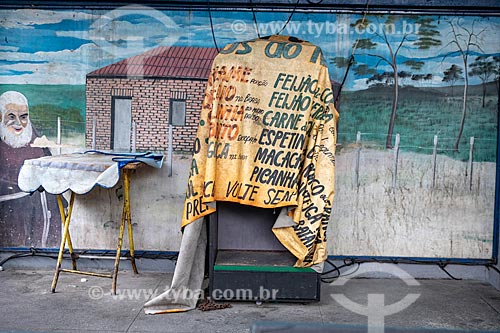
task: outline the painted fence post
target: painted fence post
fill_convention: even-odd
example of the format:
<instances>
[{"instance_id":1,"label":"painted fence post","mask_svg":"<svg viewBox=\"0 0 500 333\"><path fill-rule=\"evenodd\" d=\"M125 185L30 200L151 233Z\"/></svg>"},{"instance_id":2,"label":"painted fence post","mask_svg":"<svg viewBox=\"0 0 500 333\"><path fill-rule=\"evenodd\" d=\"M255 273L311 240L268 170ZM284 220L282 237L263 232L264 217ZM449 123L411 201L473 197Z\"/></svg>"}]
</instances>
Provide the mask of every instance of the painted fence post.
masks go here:
<instances>
[{"instance_id":1,"label":"painted fence post","mask_svg":"<svg viewBox=\"0 0 500 333\"><path fill-rule=\"evenodd\" d=\"M469 160L468 168L469 184L469 190L472 190L472 186L473 178L472 180L473 174L473 163L474 145L474 137L470 137L470 141Z\"/></svg>"},{"instance_id":2,"label":"painted fence post","mask_svg":"<svg viewBox=\"0 0 500 333\"><path fill-rule=\"evenodd\" d=\"M135 152L136 152L136 135L137 131L136 127L136 123L134 120L132 123L132 150L130 151Z\"/></svg>"},{"instance_id":3,"label":"painted fence post","mask_svg":"<svg viewBox=\"0 0 500 333\"><path fill-rule=\"evenodd\" d=\"M173 127L170 123L169 128L168 148L168 176L171 177L173 168L172 166L173 152Z\"/></svg>"},{"instance_id":4,"label":"painted fence post","mask_svg":"<svg viewBox=\"0 0 500 333\"><path fill-rule=\"evenodd\" d=\"M360 165L361 145L361 132L359 131L357 132L356 141L357 150L356 152L355 171L355 180L354 178L355 185L358 189L360 184L359 179L359 169Z\"/></svg>"},{"instance_id":5,"label":"painted fence post","mask_svg":"<svg viewBox=\"0 0 500 333\"><path fill-rule=\"evenodd\" d=\"M92 141L91 146L92 150L96 150L96 134L97 120L96 116L93 116L92 121Z\"/></svg>"},{"instance_id":6,"label":"painted fence post","mask_svg":"<svg viewBox=\"0 0 500 333\"><path fill-rule=\"evenodd\" d=\"M397 185L397 179L398 163L399 153L400 139L400 135L399 132L396 136L394 150L394 163L393 182L393 189L395 189Z\"/></svg>"},{"instance_id":7,"label":"painted fence post","mask_svg":"<svg viewBox=\"0 0 500 333\"><path fill-rule=\"evenodd\" d=\"M432 177L432 188L436 187L435 186L436 177L437 161L437 154L438 136L436 135L434 135L434 139L433 143L434 143L433 149L433 153L432 172L433 172Z\"/></svg>"},{"instance_id":8,"label":"painted fence post","mask_svg":"<svg viewBox=\"0 0 500 333\"><path fill-rule=\"evenodd\" d=\"M57 151L59 156L60 154L61 156L61 141L62 143L61 136L61 121L60 117L57 117L57 140L56 142L58 146Z\"/></svg>"}]
</instances>

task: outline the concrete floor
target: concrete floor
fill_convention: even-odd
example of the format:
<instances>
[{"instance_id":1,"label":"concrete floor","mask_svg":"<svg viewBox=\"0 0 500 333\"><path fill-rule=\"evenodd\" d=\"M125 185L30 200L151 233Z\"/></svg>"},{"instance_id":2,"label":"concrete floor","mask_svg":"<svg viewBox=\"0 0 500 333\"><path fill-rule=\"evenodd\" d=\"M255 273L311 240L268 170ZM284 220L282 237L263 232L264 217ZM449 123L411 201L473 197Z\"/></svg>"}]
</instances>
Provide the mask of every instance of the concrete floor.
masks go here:
<instances>
[{"instance_id":1,"label":"concrete floor","mask_svg":"<svg viewBox=\"0 0 500 333\"><path fill-rule=\"evenodd\" d=\"M308 304L294 303L265 303L261 305L250 302L232 302L232 308L204 312L196 310L185 313L154 315L145 315L142 306L149 299L169 286L172 274L159 272L134 274L129 271L121 271L118 278L118 297L110 294L111 279L108 279L61 273L56 294L50 292L53 270L5 269L0 274L0 331L45 332L248 332L342 332L367 332L368 317L348 310L349 304L340 305L330 294L344 295L353 303L359 303L357 311L369 304L378 306L372 307L370 311L391 310L388 305L397 303L409 294L419 295L415 302L408 306L404 304L392 311L396 313L381 317L388 332L400 332L457 331L500 331L500 292L486 283L470 280L418 280L418 285L409 286L406 281L395 279L351 279L341 286L322 283L321 302ZM283 329L283 323L288 323L288 328ZM383 332L372 330L368 332Z\"/></svg>"}]
</instances>

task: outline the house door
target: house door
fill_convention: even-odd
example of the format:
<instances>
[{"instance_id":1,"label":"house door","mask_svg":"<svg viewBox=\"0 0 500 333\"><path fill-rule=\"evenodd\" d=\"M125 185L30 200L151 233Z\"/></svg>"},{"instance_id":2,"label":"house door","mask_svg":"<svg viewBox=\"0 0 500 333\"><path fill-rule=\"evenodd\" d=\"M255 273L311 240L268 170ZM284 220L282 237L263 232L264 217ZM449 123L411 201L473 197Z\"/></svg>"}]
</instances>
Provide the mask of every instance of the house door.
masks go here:
<instances>
[{"instance_id":1,"label":"house door","mask_svg":"<svg viewBox=\"0 0 500 333\"><path fill-rule=\"evenodd\" d=\"M131 119L131 111L132 99L128 98L114 98L113 102L112 123L112 137L111 148L116 151L130 151L131 131L132 120Z\"/></svg>"}]
</instances>

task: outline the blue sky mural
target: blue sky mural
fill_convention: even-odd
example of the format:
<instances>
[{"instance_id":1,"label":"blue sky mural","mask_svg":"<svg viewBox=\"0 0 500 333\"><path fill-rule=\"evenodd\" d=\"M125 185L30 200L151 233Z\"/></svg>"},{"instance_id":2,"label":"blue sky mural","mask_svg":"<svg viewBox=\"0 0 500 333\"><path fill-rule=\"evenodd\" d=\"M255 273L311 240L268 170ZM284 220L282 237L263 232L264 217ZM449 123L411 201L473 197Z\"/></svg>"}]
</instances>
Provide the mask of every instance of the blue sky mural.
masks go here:
<instances>
[{"instance_id":1,"label":"blue sky mural","mask_svg":"<svg viewBox=\"0 0 500 333\"><path fill-rule=\"evenodd\" d=\"M84 84L86 73L114 62L161 45L200 46L214 47L208 12L159 11L140 6L123 7L110 11L90 11L8 10L0 11L0 84ZM295 13L289 23L285 26L290 13L270 12L256 12L257 27L251 12L236 12L212 11L212 17L214 33L219 47L231 42L257 38L257 28L261 36L277 33L283 28L282 34L297 36L321 46L329 63L332 78L341 80L346 68L338 68L334 58L348 57L357 39L370 39L376 43L371 50L358 48L356 52L357 65L364 64L380 73L390 70L390 65L370 54L386 57L390 57L390 51L382 38L386 17L368 16L369 24L361 29L352 25L361 19L360 15L313 13ZM432 79L418 82L420 86L440 86L450 84L443 81L443 72L453 64L462 66L462 59L453 43L449 43L453 36L451 22L457 18L430 16L441 44L425 49L420 49L415 46L417 26L414 17L399 17L394 20L394 30L387 34L387 41L396 46L407 35L396 60L400 70L411 70L404 62L411 60L424 63L419 67L419 73L432 73ZM500 56L500 17L462 17L459 23L467 29L473 28L478 35L470 52L472 60L477 55ZM374 71L350 73L345 89L351 90L367 89L367 79ZM480 78L472 76L470 80L470 85L481 84Z\"/></svg>"},{"instance_id":2,"label":"blue sky mural","mask_svg":"<svg viewBox=\"0 0 500 333\"><path fill-rule=\"evenodd\" d=\"M31 121L39 134L55 141L58 118L62 123L62 142L84 148L86 135L92 123L86 104L86 75L94 70L160 46L191 46L214 47L212 28L219 49L226 44L278 33L307 40L321 47L329 67L331 79L341 82L355 43L354 60L341 96L338 138L338 157L344 156L344 178L338 177L345 190L342 205L349 208L358 198L380 198L387 201L369 200L358 207L376 206L382 210L372 210L380 221L394 221L384 215L396 203L396 194L401 192L401 203L408 205L394 210L394 216L422 222L422 229L409 229L412 236L400 244L415 244L428 250L432 245L414 240L414 235L429 236L426 225L433 231L440 242L447 237L442 227L444 219L452 229L460 221L477 224L472 235L477 235L478 248L489 244L492 216L494 195L491 191L497 158L498 88L500 72L500 17L461 16L367 15L365 20L359 14L307 13L295 12L288 23L290 12L256 12L256 24L251 11L211 11L211 19L207 11L161 11L139 6L128 6L110 10L0 10L0 93L9 90L21 91L29 100ZM390 189L392 174L393 143L400 137L400 147L405 159L399 170L398 189L392 198ZM356 215L356 225L362 226L361 239L370 233L364 226L373 225L372 235L387 229L387 225L373 224L369 215ZM357 141L358 133L363 147L362 164L355 186L351 188L354 153L360 145ZM473 150L476 185L464 187L466 176L473 174L467 169L471 138L475 138ZM428 180L434 150L438 155L436 186ZM459 228L456 234L449 234L454 249L460 247L455 241L468 235ZM98 90L97 94L112 98L110 92ZM418 211L429 215L408 216ZM439 137L439 144L434 148L434 137ZM354 217L340 220L350 224ZM408 200L410 192L416 193L414 199Z\"/></svg>"},{"instance_id":3,"label":"blue sky mural","mask_svg":"<svg viewBox=\"0 0 500 333\"><path fill-rule=\"evenodd\" d=\"M419 137L418 147L428 145L434 134L447 137L444 153L459 159L466 159L468 155L463 148L457 156L458 146L466 147L468 137L485 138L486 147L479 159L491 161L496 160L496 152L491 142L496 141L496 111L497 87L500 74L500 17L416 15L371 15L295 12L291 17L289 12L213 11L161 11L138 5L131 5L110 10L45 10L29 9L0 11L0 90L17 90L23 92L29 99L41 132L53 136L53 118L63 115L78 135L85 132L85 83L86 73L160 46L190 46L215 47L212 29L219 49L230 43L278 33L295 36L313 43L321 47L329 67L331 79L342 82L355 43L354 61L344 86L341 100L343 128L353 129L346 133L339 133L341 141L352 142L356 140L356 131L378 134L372 140L390 149L394 141L393 133L408 133L408 138Z\"/></svg>"}]
</instances>

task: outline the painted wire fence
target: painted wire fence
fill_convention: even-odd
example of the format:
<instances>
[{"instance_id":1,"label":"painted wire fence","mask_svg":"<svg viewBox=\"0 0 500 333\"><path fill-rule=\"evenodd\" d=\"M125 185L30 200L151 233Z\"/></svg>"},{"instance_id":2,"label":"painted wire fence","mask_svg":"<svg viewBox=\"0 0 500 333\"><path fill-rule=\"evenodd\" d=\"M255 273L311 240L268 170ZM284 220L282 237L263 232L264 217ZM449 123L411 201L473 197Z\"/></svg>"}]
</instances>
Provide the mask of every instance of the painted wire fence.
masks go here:
<instances>
[{"instance_id":1,"label":"painted wire fence","mask_svg":"<svg viewBox=\"0 0 500 333\"><path fill-rule=\"evenodd\" d=\"M413 186L424 183L431 188L436 188L440 179L453 176L461 178L469 190L480 186L478 182L485 181L494 182L494 178L488 180L480 179L481 175L475 171L475 166L480 171L489 165L491 171L491 165L496 165L497 151L497 140L490 137L462 136L457 149L454 148L456 138L441 136L429 133L427 138L416 138L411 135L402 135L395 133L392 137L392 148L388 149L385 142L387 137L387 133L365 133L359 131L355 133L338 133L337 156L341 163L347 164L353 175L353 186L359 187L370 178L371 180L382 177L386 177L386 181L394 190L399 186ZM353 156L347 161L343 160L341 156L349 152ZM414 143L427 141L429 145L420 145Z\"/></svg>"},{"instance_id":2,"label":"painted wire fence","mask_svg":"<svg viewBox=\"0 0 500 333\"><path fill-rule=\"evenodd\" d=\"M432 188L436 187L436 181L440 167L439 163L445 157L461 163L464 167L462 174L466 179L471 189L474 177L474 166L476 162L491 162L496 163L497 155L497 140L492 136L486 137L462 136L457 150L453 148L456 138L427 133L424 139L421 133L418 140L412 135L402 135L396 132L392 137L392 148L388 150L385 144L387 133L373 133L357 131L358 132L338 132L337 155L342 156L343 152L354 150L355 157L349 162L353 175L353 182L355 186L359 186L363 178L368 172L382 174L390 168L390 184L394 189L401 181L401 167L426 168L426 176ZM83 151L89 148L95 149L95 134L98 124L94 118L91 125L92 141L91 147L85 147L85 137L86 123L69 120L63 120L59 117L52 121L30 118L38 136L45 136L56 145L52 152L56 154L67 152ZM131 139L130 151L134 152L136 148L136 127L133 121L130 135ZM173 152L169 143L167 152L167 165L169 169L169 176L172 176L172 160ZM173 131L171 125L166 133L169 142L173 141ZM401 155L411 153L411 163L407 155ZM408 177L412 177L412 173L405 173ZM428 144L414 144L416 143L428 142ZM377 151L382 153L377 155Z\"/></svg>"}]
</instances>

